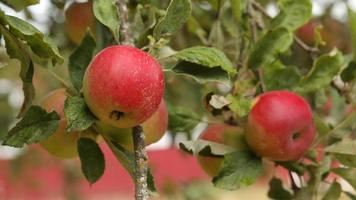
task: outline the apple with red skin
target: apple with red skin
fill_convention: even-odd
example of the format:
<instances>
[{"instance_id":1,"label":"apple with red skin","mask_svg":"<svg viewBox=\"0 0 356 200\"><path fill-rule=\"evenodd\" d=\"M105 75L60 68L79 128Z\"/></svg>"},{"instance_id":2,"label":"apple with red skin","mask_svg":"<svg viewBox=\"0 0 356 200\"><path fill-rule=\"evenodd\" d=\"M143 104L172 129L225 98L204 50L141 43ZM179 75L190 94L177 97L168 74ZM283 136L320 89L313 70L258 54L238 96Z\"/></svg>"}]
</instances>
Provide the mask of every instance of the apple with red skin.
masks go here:
<instances>
[{"instance_id":1,"label":"apple with red skin","mask_svg":"<svg viewBox=\"0 0 356 200\"><path fill-rule=\"evenodd\" d=\"M83 88L84 97L89 108L99 120L107 124L120 128L130 128L142 123L152 116L158 108L163 96L164 86L164 76L160 64L149 54L137 48L130 46L115 45L104 49L95 56L89 65L84 75Z\"/></svg>"},{"instance_id":2,"label":"apple with red skin","mask_svg":"<svg viewBox=\"0 0 356 200\"><path fill-rule=\"evenodd\" d=\"M67 121L64 114L63 110L65 101L68 95L65 89L61 88L63 89L58 89L51 92L44 98L41 105L48 112L56 111L60 117L59 127L57 128L56 132L51 135L50 137L45 140L40 142L40 145L45 149L51 154L55 156L63 159L67 159L74 158L78 156L77 147L77 140L81 137L87 137L95 139L97 134L91 131L87 130L80 133L78 132L71 132L67 133L66 130Z\"/></svg>"},{"instance_id":3,"label":"apple with red skin","mask_svg":"<svg viewBox=\"0 0 356 200\"><path fill-rule=\"evenodd\" d=\"M246 141L256 154L262 157L277 161L286 161L297 160L301 158L305 152L309 149L313 142L316 130L313 122L312 113L309 104L301 97L294 93L287 91L272 91L262 94L256 98L249 114L245 130Z\"/></svg>"},{"instance_id":4,"label":"apple with red skin","mask_svg":"<svg viewBox=\"0 0 356 200\"><path fill-rule=\"evenodd\" d=\"M329 17L325 17L320 19L316 18L309 21L301 27L296 31L296 35L304 42L310 46L314 46L316 43L315 31L318 26L324 27L320 31L320 35L322 39L325 43L325 45L320 47L323 51L331 51L335 47L336 47L346 54L351 52L350 38L347 27L343 24Z\"/></svg>"},{"instance_id":5,"label":"apple with red skin","mask_svg":"<svg viewBox=\"0 0 356 200\"><path fill-rule=\"evenodd\" d=\"M162 100L157 111L146 121L142 123L142 127L145 134L145 144L146 146L154 143L161 139L167 129L168 125L168 111L164 100ZM133 151L132 129L128 128L125 129L112 126L99 121L96 124L97 131L108 136L112 140L118 143L126 149L132 151Z\"/></svg>"},{"instance_id":6,"label":"apple with red skin","mask_svg":"<svg viewBox=\"0 0 356 200\"><path fill-rule=\"evenodd\" d=\"M243 129L239 127L223 124L215 124L210 126L202 132L198 139L222 144L236 148L241 149L246 149L247 146L243 137ZM199 163L202 168L208 175L213 177L218 175L219 169L224 157L217 157L198 155L197 159Z\"/></svg>"},{"instance_id":7,"label":"apple with red skin","mask_svg":"<svg viewBox=\"0 0 356 200\"><path fill-rule=\"evenodd\" d=\"M65 14L65 28L68 36L70 40L71 41L75 44L80 44L80 43L84 36L87 30L89 27L91 31L94 35L95 34L96 28L95 18L92 9L92 1L90 1L83 3L79 3L75 2L73 3L66 9Z\"/></svg>"}]
</instances>

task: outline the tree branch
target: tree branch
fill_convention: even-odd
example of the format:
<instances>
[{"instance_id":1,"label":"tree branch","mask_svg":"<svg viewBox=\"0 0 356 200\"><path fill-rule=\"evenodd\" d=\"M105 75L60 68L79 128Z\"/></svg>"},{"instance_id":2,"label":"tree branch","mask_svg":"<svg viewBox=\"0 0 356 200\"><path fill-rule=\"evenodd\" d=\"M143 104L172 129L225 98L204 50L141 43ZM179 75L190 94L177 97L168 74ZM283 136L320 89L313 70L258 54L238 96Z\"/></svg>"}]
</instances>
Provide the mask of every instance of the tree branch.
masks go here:
<instances>
[{"instance_id":1,"label":"tree branch","mask_svg":"<svg viewBox=\"0 0 356 200\"><path fill-rule=\"evenodd\" d=\"M120 34L119 36L121 44L126 45L134 44L132 38L130 34L130 24L128 20L129 19L128 12L127 4L127 0L117 0L116 2L117 10L120 22L119 29Z\"/></svg>"},{"instance_id":2,"label":"tree branch","mask_svg":"<svg viewBox=\"0 0 356 200\"><path fill-rule=\"evenodd\" d=\"M136 189L135 196L136 200L148 200L149 194L148 195L147 177L148 169L147 158L147 154L145 150L144 134L143 131L142 127L140 125L135 127L132 130L132 134L134 147L135 159L135 185Z\"/></svg>"},{"instance_id":3,"label":"tree branch","mask_svg":"<svg viewBox=\"0 0 356 200\"><path fill-rule=\"evenodd\" d=\"M148 168L147 157L147 153L145 149L144 133L142 127L139 125L132 128L132 135L134 148L135 162L135 169L134 173L135 183L135 200L148 200L149 196L147 181ZM116 3L118 15L120 19L120 25L119 30L120 34L119 39L120 37L120 43L124 45L133 45L133 40L130 34L130 24L128 20L129 18L127 4L127 0L117 0Z\"/></svg>"}]
</instances>

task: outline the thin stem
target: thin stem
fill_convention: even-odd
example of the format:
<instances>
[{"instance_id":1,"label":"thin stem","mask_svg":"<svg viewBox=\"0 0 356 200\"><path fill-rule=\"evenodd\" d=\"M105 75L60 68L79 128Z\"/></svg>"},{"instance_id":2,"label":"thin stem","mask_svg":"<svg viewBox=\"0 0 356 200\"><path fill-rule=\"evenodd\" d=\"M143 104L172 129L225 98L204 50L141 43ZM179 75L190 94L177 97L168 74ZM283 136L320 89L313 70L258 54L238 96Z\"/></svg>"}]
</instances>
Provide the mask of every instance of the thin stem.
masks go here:
<instances>
[{"instance_id":1,"label":"thin stem","mask_svg":"<svg viewBox=\"0 0 356 200\"><path fill-rule=\"evenodd\" d=\"M136 200L148 200L149 194L148 195L147 176L148 171L147 158L147 154L145 150L144 134L143 131L142 127L140 125L135 127L132 130L132 134L134 147L135 159L135 183L136 189L135 196Z\"/></svg>"},{"instance_id":2,"label":"thin stem","mask_svg":"<svg viewBox=\"0 0 356 200\"><path fill-rule=\"evenodd\" d=\"M308 46L308 45L304 43L301 39L296 36L294 36L294 39L299 46L306 51L312 53L318 53L321 51L317 48Z\"/></svg>"},{"instance_id":3,"label":"thin stem","mask_svg":"<svg viewBox=\"0 0 356 200\"><path fill-rule=\"evenodd\" d=\"M258 2L252 1L252 6L255 7L259 12L260 10L260 13L264 15L266 17L270 19L272 18L266 11L262 6L262 4L261 6Z\"/></svg>"}]
</instances>

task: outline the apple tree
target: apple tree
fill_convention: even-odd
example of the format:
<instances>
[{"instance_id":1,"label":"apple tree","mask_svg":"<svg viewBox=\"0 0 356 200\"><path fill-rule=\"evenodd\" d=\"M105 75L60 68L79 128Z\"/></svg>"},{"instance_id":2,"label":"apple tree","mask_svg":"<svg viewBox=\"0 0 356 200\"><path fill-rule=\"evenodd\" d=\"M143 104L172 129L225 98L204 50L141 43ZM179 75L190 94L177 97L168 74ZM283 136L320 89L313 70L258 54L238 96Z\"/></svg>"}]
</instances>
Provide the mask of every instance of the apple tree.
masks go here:
<instances>
[{"instance_id":1,"label":"apple tree","mask_svg":"<svg viewBox=\"0 0 356 200\"><path fill-rule=\"evenodd\" d=\"M290 185L276 177L270 178L268 196L272 199L337 199L343 195L355 200L355 192L343 189L340 179L347 183L356 191L356 13L345 1L335 1L348 7L346 20L340 22L331 17L330 11L333 4L328 5L323 16L317 17L312 15L312 0L172 0L168 1L150 0L90 0L86 2L77 2L73 0L51 0L51 11L65 18L63 24L52 18L49 34L44 34L28 21L8 14L0 9L0 30L1 44L8 56L1 64L14 59L19 61L24 100L16 118L17 122L2 139L2 145L21 148L27 145L38 143L52 155L65 159L80 157L82 172L90 184L94 184L102 176L105 169L105 159L98 143L105 142L133 179L136 187L135 199L147 199L156 193L154 179L148 166L145 146L158 141L167 130L172 135L185 133L191 140L179 142L181 150L196 156L201 166L212 178L212 184L216 187L227 190L235 190L252 184L261 177L267 161L288 171ZM37 89L33 82L36 71L44 67L53 80L61 84L61 88L51 92L39 104L35 101ZM31 13L28 8L40 0L0 0L3 4L17 12ZM191 133L200 122L208 126L198 139L194 140ZM271 5L279 11L273 16L268 9ZM61 76L56 72L57 67L68 72Z\"/></svg>"}]
</instances>

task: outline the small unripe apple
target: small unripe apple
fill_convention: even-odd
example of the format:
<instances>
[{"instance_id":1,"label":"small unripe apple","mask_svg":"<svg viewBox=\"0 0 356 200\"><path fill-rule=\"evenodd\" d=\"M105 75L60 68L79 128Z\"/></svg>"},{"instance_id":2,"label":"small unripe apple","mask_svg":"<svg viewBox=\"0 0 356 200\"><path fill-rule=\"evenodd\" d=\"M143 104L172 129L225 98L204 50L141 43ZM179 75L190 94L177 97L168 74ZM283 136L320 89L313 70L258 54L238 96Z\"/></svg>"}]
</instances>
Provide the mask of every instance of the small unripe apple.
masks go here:
<instances>
[{"instance_id":1,"label":"small unripe apple","mask_svg":"<svg viewBox=\"0 0 356 200\"><path fill-rule=\"evenodd\" d=\"M79 3L75 2L73 3L66 9L65 14L65 28L68 36L71 41L76 44L80 44L80 43L84 36L88 27L94 35L96 29L95 18L93 14L92 7L92 1L89 1L84 3Z\"/></svg>"},{"instance_id":2,"label":"small unripe apple","mask_svg":"<svg viewBox=\"0 0 356 200\"><path fill-rule=\"evenodd\" d=\"M149 54L137 48L130 46L125 46L115 45L107 48L98 53L93 59L86 70L83 83L83 91L84 97L89 108L99 120L107 124L120 128L128 128L133 127L147 120L157 110L162 99L164 88L164 76L160 64Z\"/></svg>"},{"instance_id":3,"label":"small unripe apple","mask_svg":"<svg viewBox=\"0 0 356 200\"><path fill-rule=\"evenodd\" d=\"M59 126L55 133L52 134L49 138L45 140L40 142L40 145L45 149L51 154L57 157L64 159L74 158L78 156L77 147L77 141L79 137L88 137L94 139L96 138L96 133L89 131L84 131L80 133L78 132L71 132L67 133L66 128L67 122L63 111L64 103L66 99L68 94L67 94L65 89L57 89L48 94L42 101L42 107L48 112L56 111L59 114L60 118Z\"/></svg>"},{"instance_id":4,"label":"small unripe apple","mask_svg":"<svg viewBox=\"0 0 356 200\"><path fill-rule=\"evenodd\" d=\"M142 126L145 136L145 144L146 146L154 143L161 139L167 129L168 125L168 112L164 100L162 100L158 109L149 119L142 124ZM132 129L128 128L125 129L112 126L99 121L95 123L99 133L107 135L111 139L127 149L128 150L133 151Z\"/></svg>"},{"instance_id":5,"label":"small unripe apple","mask_svg":"<svg viewBox=\"0 0 356 200\"><path fill-rule=\"evenodd\" d=\"M246 147L243 137L243 129L239 128L239 127L222 124L216 124L210 126L202 132L199 138L201 140L218 143L237 148L241 149ZM219 169L224 157L217 157L198 155L197 159L199 163L202 168L208 175L213 177L218 175Z\"/></svg>"},{"instance_id":6,"label":"small unripe apple","mask_svg":"<svg viewBox=\"0 0 356 200\"><path fill-rule=\"evenodd\" d=\"M270 91L272 92L267 92L257 97L249 114L246 129L246 139L248 144L258 155L273 160L280 161L299 160L312 144L314 139L316 130L313 122L312 113L309 104L301 97L289 91Z\"/></svg>"}]
</instances>

